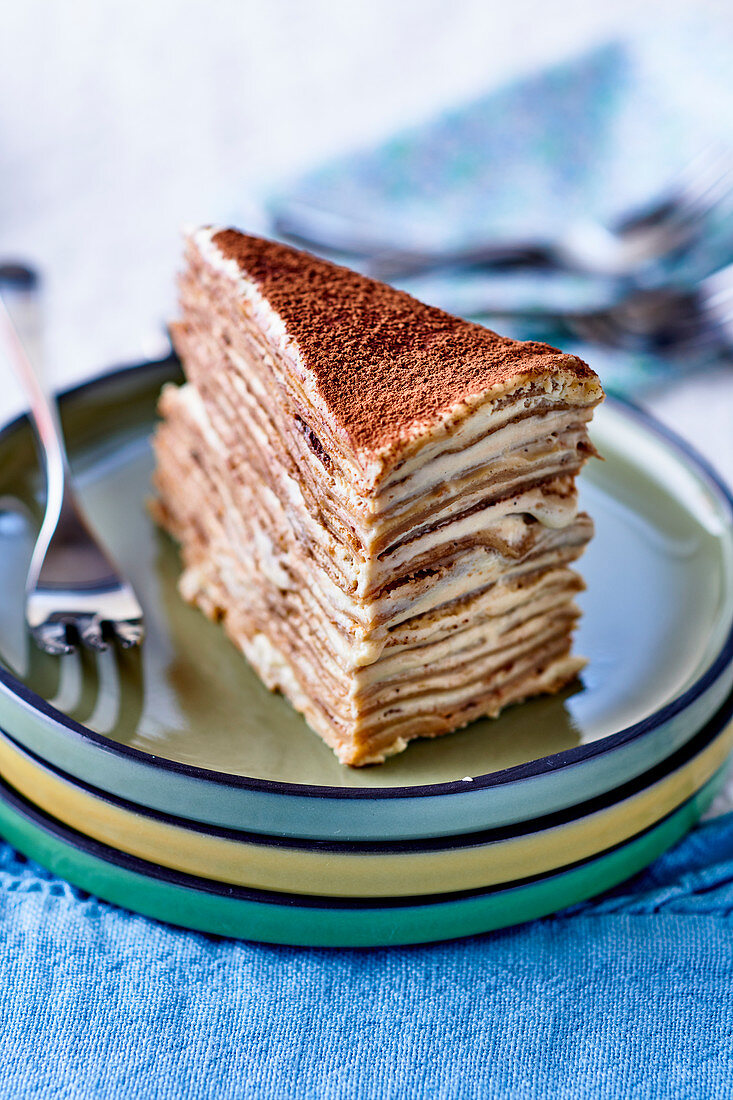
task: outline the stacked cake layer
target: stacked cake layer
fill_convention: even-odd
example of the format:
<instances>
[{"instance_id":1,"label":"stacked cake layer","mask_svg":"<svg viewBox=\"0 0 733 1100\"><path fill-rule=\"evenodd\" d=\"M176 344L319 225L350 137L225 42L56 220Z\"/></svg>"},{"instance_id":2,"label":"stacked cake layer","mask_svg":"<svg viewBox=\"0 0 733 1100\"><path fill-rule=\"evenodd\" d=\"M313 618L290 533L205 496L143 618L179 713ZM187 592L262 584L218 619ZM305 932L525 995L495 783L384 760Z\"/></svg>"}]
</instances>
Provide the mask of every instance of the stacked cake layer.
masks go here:
<instances>
[{"instance_id":1,"label":"stacked cake layer","mask_svg":"<svg viewBox=\"0 0 733 1100\"><path fill-rule=\"evenodd\" d=\"M590 518L577 511L575 478L591 449L585 428L603 391L587 365L544 345L514 342L426 306L393 289L292 249L227 230L200 229L190 237L181 289L182 320L172 328L188 384L164 390L157 438L156 513L181 545L184 565L180 592L221 623L270 688L281 690L346 764L379 762L415 737L440 735L538 692L556 691L574 678L583 662L570 653L580 579L570 567L593 533Z\"/></svg>"}]
</instances>

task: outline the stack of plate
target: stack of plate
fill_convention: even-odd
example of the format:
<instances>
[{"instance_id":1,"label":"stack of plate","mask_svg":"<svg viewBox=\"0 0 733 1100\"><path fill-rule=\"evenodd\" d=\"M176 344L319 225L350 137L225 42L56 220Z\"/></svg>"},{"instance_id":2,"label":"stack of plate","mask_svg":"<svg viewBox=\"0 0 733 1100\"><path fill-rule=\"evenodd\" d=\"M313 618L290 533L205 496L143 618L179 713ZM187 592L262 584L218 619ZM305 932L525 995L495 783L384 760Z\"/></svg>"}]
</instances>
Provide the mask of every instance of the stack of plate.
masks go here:
<instances>
[{"instance_id":1,"label":"stack of plate","mask_svg":"<svg viewBox=\"0 0 733 1100\"><path fill-rule=\"evenodd\" d=\"M335 946L418 942L472 934L544 915L609 888L640 870L693 826L720 787L733 741L733 523L730 497L705 466L636 411L610 402L597 413L593 436L606 461L591 464L583 481L584 505L597 521L597 535L581 566L588 584L577 648L591 659L580 689L525 704L443 739L416 744L381 767L346 770L282 699L268 694L219 629L182 603L176 591L177 553L146 517L151 460L149 441L157 390L178 368L169 360L119 372L67 394L62 408L73 461L90 513L144 600L148 633L143 650L52 659L28 644L22 621L22 587L43 495L27 422L8 424L0 436L0 576L0 832L16 847L85 890L143 913L199 930L272 942Z\"/></svg>"}]
</instances>

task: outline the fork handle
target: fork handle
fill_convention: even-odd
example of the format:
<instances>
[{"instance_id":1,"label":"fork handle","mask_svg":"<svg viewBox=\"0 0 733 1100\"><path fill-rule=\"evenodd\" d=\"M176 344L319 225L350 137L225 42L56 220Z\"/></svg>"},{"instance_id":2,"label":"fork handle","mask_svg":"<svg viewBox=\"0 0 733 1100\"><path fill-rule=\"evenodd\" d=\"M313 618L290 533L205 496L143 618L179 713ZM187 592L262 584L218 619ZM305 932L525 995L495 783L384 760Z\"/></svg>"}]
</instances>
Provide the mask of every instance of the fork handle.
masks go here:
<instances>
[{"instance_id":1,"label":"fork handle","mask_svg":"<svg viewBox=\"0 0 733 1100\"><path fill-rule=\"evenodd\" d=\"M47 488L44 518L28 574L28 587L68 587L69 581L81 575L92 588L118 583L115 569L103 548L94 537L74 489L56 401L46 390L33 364L40 360L41 308L38 277L33 271L20 265L0 265L0 349L5 351L30 404L30 417L37 435ZM54 554L46 553L53 537Z\"/></svg>"},{"instance_id":2,"label":"fork handle","mask_svg":"<svg viewBox=\"0 0 733 1100\"><path fill-rule=\"evenodd\" d=\"M29 402L31 420L37 435L47 484L46 512L57 515L61 512L67 492L69 465L56 402L44 386L38 371L41 365L41 309L38 274L31 269L17 264L0 265L0 344Z\"/></svg>"}]
</instances>

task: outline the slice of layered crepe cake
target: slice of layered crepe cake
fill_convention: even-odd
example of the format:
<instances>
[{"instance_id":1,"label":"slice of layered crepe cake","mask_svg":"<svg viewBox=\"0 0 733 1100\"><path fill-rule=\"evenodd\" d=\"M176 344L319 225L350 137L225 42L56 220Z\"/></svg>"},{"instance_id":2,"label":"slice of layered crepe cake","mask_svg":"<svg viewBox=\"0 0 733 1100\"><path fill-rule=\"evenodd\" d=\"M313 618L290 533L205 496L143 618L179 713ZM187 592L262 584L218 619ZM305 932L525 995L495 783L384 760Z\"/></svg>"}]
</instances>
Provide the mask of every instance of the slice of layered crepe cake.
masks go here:
<instances>
[{"instance_id":1,"label":"slice of layered crepe cake","mask_svg":"<svg viewBox=\"0 0 733 1100\"><path fill-rule=\"evenodd\" d=\"M574 679L584 662L570 652L581 579L570 567L592 535L592 520L577 509L576 476L592 451L586 428L603 391L594 372L579 359L539 343L514 341L423 304L406 294L289 247L226 229L203 228L190 234L180 289L182 318L171 328L187 384L164 389L156 438L155 516L182 546L181 594L222 625L269 688L283 692L345 764L379 763L417 737L436 737L539 693L556 692Z\"/></svg>"}]
</instances>

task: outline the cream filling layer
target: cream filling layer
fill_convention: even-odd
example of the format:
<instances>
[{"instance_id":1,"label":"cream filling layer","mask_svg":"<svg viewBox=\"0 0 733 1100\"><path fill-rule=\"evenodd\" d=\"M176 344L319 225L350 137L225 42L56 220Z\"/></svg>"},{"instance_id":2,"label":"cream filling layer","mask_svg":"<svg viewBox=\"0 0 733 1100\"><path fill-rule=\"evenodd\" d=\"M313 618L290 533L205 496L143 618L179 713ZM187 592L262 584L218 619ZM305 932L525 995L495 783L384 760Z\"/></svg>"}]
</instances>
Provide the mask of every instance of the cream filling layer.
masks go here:
<instances>
[{"instance_id":1,"label":"cream filling layer","mask_svg":"<svg viewBox=\"0 0 733 1100\"><path fill-rule=\"evenodd\" d=\"M441 486L458 477L462 478L474 471L484 471L490 466L500 472L502 459L512 458L513 464L521 465L523 449L535 445L537 441L559 436L580 422L588 422L592 410L567 409L544 411L530 404L532 414L497 427L497 420L510 420L517 411L514 406L492 414L491 410L479 410L470 418L471 437L464 446L441 452L435 457L420 452L421 461L414 473L380 492L374 503L373 511L378 514L389 513L391 518L399 514L407 504L415 498L428 496ZM533 455L525 461L528 465L537 460Z\"/></svg>"}]
</instances>

